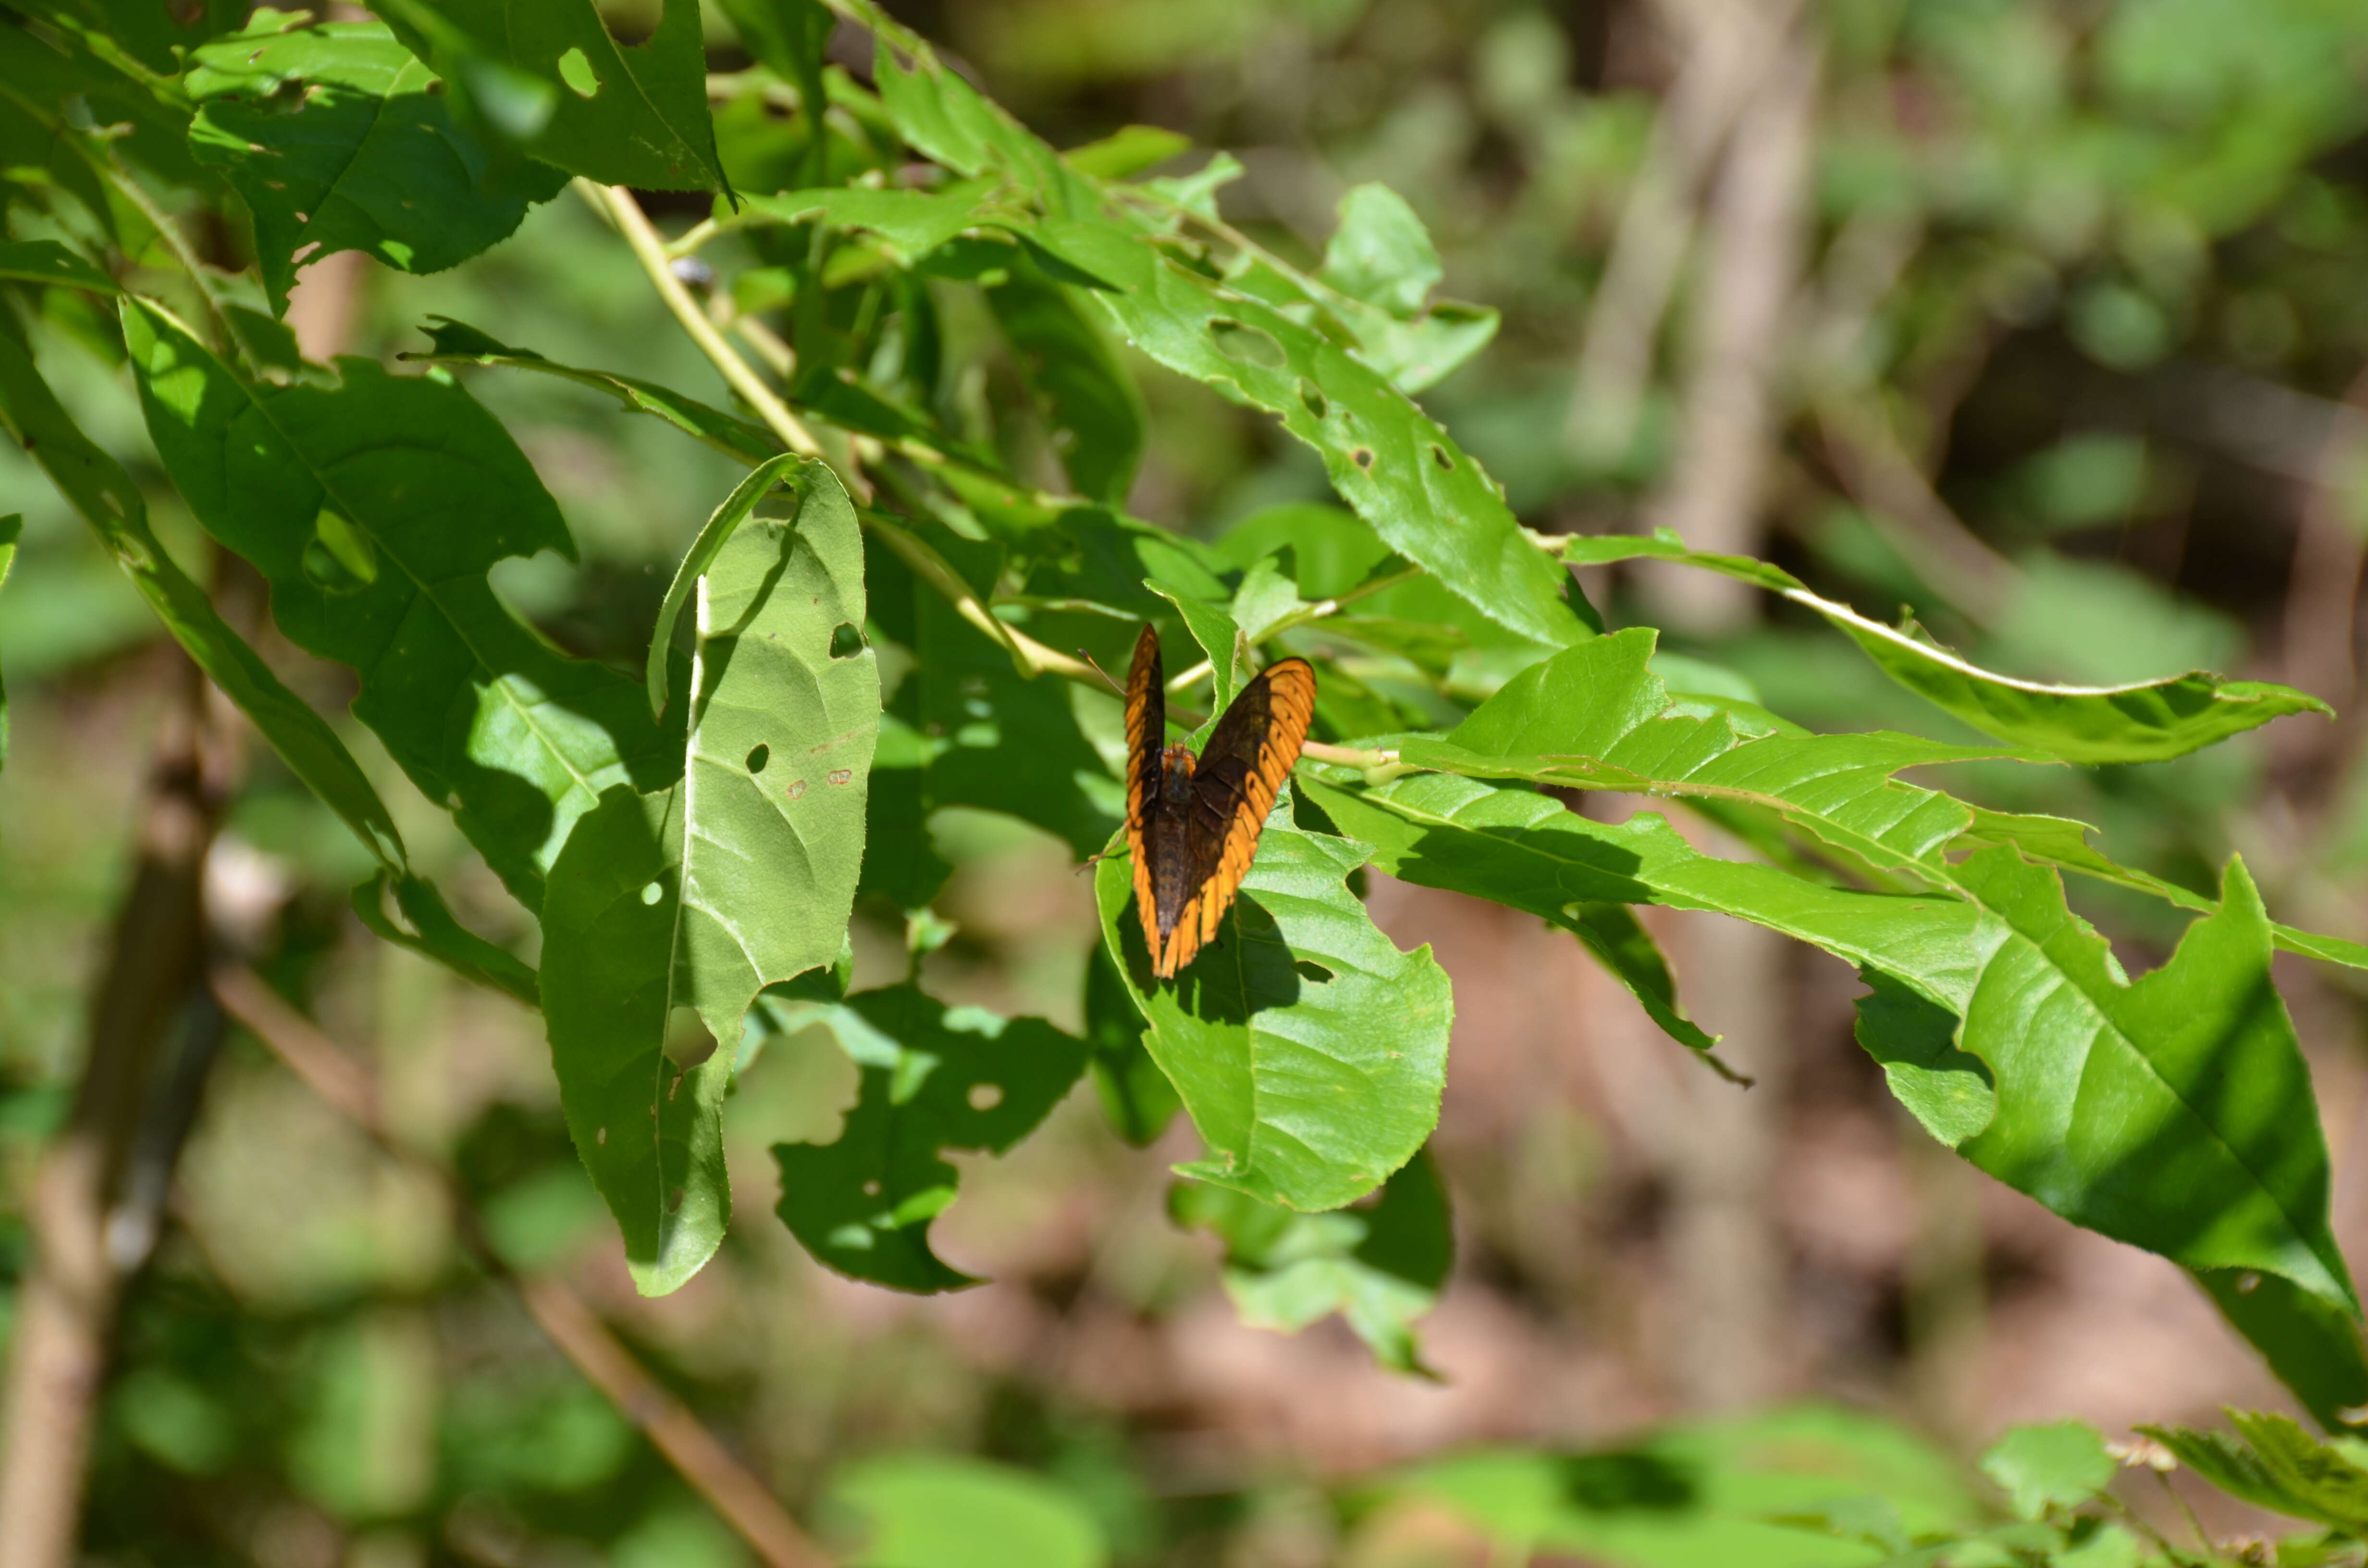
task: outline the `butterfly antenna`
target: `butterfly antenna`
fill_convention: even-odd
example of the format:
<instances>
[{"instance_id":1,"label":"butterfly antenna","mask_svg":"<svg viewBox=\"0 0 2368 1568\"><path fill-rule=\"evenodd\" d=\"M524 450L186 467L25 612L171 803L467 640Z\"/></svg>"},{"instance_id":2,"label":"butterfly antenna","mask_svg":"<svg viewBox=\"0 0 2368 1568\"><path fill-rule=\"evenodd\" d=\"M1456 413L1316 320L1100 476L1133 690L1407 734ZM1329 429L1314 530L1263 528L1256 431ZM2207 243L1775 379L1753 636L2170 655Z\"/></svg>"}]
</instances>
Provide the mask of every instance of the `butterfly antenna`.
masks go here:
<instances>
[{"instance_id":1,"label":"butterfly antenna","mask_svg":"<svg viewBox=\"0 0 2368 1568\"><path fill-rule=\"evenodd\" d=\"M1122 698L1126 697L1126 688L1105 671L1087 651L1081 647L1076 650L1078 656L1095 670L1115 693Z\"/></svg>"}]
</instances>

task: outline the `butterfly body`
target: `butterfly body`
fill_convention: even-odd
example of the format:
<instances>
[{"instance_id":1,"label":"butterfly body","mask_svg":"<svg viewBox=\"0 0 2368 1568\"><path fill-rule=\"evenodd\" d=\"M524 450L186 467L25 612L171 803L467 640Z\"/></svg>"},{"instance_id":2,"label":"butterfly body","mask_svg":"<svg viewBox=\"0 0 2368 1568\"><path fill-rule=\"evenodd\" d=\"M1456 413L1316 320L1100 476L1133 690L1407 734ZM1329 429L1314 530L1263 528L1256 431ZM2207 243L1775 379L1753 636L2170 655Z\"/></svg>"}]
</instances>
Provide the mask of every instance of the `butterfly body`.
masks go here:
<instances>
[{"instance_id":1,"label":"butterfly body","mask_svg":"<svg viewBox=\"0 0 2368 1568\"><path fill-rule=\"evenodd\" d=\"M1187 746L1165 744L1164 674L1156 633L1147 626L1138 642L1127 687L1129 786L1127 828L1138 910L1156 977L1170 978L1212 938L1249 866L1268 812L1298 756L1313 714L1315 675L1304 659L1280 660L1248 682L1221 719L1197 758Z\"/></svg>"}]
</instances>

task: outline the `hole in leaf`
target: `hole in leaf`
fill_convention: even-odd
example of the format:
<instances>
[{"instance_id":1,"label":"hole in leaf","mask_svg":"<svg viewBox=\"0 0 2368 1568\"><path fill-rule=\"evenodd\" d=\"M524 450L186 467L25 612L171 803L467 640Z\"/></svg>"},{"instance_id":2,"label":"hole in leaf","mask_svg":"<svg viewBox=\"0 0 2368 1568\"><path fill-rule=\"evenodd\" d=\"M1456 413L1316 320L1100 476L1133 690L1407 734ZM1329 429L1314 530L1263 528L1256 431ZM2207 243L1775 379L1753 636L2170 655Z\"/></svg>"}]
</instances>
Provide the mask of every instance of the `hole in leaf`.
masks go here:
<instances>
[{"instance_id":1,"label":"hole in leaf","mask_svg":"<svg viewBox=\"0 0 2368 1568\"><path fill-rule=\"evenodd\" d=\"M374 545L340 516L324 509L316 517L314 538L307 543L301 556L301 568L308 581L332 595L358 593L375 582L378 572Z\"/></svg>"},{"instance_id":2,"label":"hole in leaf","mask_svg":"<svg viewBox=\"0 0 2368 1568\"><path fill-rule=\"evenodd\" d=\"M562 81L580 97L589 98L597 95L602 85L582 48L570 48L557 59L556 67Z\"/></svg>"},{"instance_id":3,"label":"hole in leaf","mask_svg":"<svg viewBox=\"0 0 2368 1568\"><path fill-rule=\"evenodd\" d=\"M835 659L849 657L862 651L864 643L860 630L851 623L842 622L833 631L829 649L830 656Z\"/></svg>"},{"instance_id":4,"label":"hole in leaf","mask_svg":"<svg viewBox=\"0 0 2368 1568\"><path fill-rule=\"evenodd\" d=\"M1227 318L1219 317L1210 320L1209 329L1220 352L1235 362L1272 369L1282 368L1288 361L1288 358L1281 344L1264 330Z\"/></svg>"},{"instance_id":5,"label":"hole in leaf","mask_svg":"<svg viewBox=\"0 0 2368 1568\"><path fill-rule=\"evenodd\" d=\"M751 776L762 773L769 758L769 746L760 743L748 753L745 762L746 770Z\"/></svg>"},{"instance_id":6,"label":"hole in leaf","mask_svg":"<svg viewBox=\"0 0 2368 1568\"><path fill-rule=\"evenodd\" d=\"M608 1143L609 1130L604 1126L598 1129L596 1135L596 1143L600 1146L604 1146Z\"/></svg>"},{"instance_id":7,"label":"hole in leaf","mask_svg":"<svg viewBox=\"0 0 2368 1568\"><path fill-rule=\"evenodd\" d=\"M990 1083L980 1083L972 1085L967 1092L966 1098L971 1108L979 1112L991 1111L1000 1105L1004 1098L1004 1090L1001 1085Z\"/></svg>"},{"instance_id":8,"label":"hole in leaf","mask_svg":"<svg viewBox=\"0 0 2368 1568\"><path fill-rule=\"evenodd\" d=\"M1360 447L1354 449L1351 454L1352 460L1360 470L1370 471L1374 461L1374 453L1371 449Z\"/></svg>"},{"instance_id":9,"label":"hole in leaf","mask_svg":"<svg viewBox=\"0 0 2368 1568\"><path fill-rule=\"evenodd\" d=\"M641 892L641 902L646 906L656 905L665 894L661 881L654 881L644 886Z\"/></svg>"},{"instance_id":10,"label":"hole in leaf","mask_svg":"<svg viewBox=\"0 0 2368 1568\"><path fill-rule=\"evenodd\" d=\"M679 1069L697 1066L715 1051L717 1042L695 1007L679 1004L670 1010L663 1047L665 1056ZM683 1080L680 1071L672 1076L665 1096L670 1104L679 1093Z\"/></svg>"},{"instance_id":11,"label":"hole in leaf","mask_svg":"<svg viewBox=\"0 0 2368 1568\"><path fill-rule=\"evenodd\" d=\"M1294 970L1301 978L1312 983L1326 983L1334 980L1335 976L1333 971L1311 960L1300 960L1293 964Z\"/></svg>"},{"instance_id":12,"label":"hole in leaf","mask_svg":"<svg viewBox=\"0 0 2368 1568\"><path fill-rule=\"evenodd\" d=\"M1320 390L1304 377L1298 383L1297 390L1300 400L1308 412L1320 421L1328 415L1328 401Z\"/></svg>"},{"instance_id":13,"label":"hole in leaf","mask_svg":"<svg viewBox=\"0 0 2368 1568\"><path fill-rule=\"evenodd\" d=\"M875 1178L865 1181L861 1189L866 1197L878 1197L882 1190L882 1183Z\"/></svg>"},{"instance_id":14,"label":"hole in leaf","mask_svg":"<svg viewBox=\"0 0 2368 1568\"><path fill-rule=\"evenodd\" d=\"M1429 447L1429 453L1435 462L1440 469L1452 472L1456 465L1452 457L1440 445L1433 444Z\"/></svg>"}]
</instances>

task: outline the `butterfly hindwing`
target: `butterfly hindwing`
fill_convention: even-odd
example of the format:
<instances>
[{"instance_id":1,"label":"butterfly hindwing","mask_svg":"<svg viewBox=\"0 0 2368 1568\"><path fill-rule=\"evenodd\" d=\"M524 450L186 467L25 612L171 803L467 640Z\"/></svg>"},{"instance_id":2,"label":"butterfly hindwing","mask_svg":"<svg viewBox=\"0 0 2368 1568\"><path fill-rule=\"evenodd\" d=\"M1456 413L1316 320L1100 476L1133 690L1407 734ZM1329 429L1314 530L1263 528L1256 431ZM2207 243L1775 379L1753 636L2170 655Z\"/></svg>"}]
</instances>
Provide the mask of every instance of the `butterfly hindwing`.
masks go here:
<instances>
[{"instance_id":1,"label":"butterfly hindwing","mask_svg":"<svg viewBox=\"0 0 2368 1568\"><path fill-rule=\"evenodd\" d=\"M1162 948L1156 920L1154 861L1165 740L1164 672L1157 634L1146 624L1138 641L1130 668L1125 704L1127 744L1127 831L1135 894L1148 948L1156 960Z\"/></svg>"}]
</instances>

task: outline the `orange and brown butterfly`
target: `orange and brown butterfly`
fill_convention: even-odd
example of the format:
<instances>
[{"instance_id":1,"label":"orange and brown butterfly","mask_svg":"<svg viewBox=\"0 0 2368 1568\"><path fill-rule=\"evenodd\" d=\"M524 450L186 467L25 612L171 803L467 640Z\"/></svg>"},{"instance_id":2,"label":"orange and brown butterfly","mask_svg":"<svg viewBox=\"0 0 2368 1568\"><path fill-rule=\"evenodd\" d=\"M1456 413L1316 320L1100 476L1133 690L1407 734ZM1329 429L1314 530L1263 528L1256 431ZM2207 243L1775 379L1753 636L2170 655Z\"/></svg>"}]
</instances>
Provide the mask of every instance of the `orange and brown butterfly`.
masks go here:
<instances>
[{"instance_id":1,"label":"orange and brown butterfly","mask_svg":"<svg viewBox=\"0 0 2368 1568\"><path fill-rule=\"evenodd\" d=\"M1146 625L1136 644L1127 685L1128 791L1127 829L1136 901L1156 977L1171 978L1212 937L1249 868L1267 816L1300 754L1313 714L1316 681L1311 665L1297 657L1277 660L1247 683L1226 710L1197 759L1186 746L1166 744L1164 672L1157 635Z\"/></svg>"}]
</instances>

